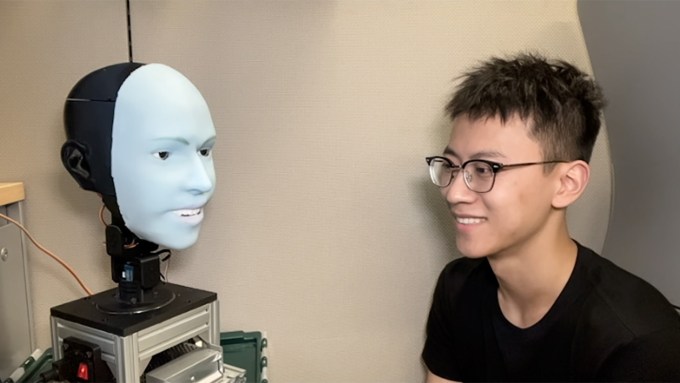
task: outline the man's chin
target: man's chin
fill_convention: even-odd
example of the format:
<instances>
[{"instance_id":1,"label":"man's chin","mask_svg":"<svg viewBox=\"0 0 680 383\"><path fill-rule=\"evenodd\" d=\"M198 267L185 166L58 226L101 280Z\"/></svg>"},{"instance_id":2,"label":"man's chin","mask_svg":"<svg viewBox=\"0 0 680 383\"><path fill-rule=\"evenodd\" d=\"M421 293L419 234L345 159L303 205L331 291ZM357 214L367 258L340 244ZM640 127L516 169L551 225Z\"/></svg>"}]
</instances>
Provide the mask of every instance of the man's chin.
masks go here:
<instances>
[{"instance_id":1,"label":"man's chin","mask_svg":"<svg viewBox=\"0 0 680 383\"><path fill-rule=\"evenodd\" d=\"M472 259L477 259L486 257L490 254L487 253L489 252L482 249L466 247L458 245L457 248L459 254L464 257Z\"/></svg>"}]
</instances>

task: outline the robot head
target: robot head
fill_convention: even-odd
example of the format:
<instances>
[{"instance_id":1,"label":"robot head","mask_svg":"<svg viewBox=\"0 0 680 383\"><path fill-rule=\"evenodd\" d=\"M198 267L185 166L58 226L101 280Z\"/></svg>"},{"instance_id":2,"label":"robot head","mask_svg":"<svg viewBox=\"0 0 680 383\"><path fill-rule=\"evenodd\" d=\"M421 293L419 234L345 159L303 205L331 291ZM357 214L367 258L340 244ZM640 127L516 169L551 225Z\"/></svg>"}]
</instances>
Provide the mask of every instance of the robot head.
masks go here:
<instances>
[{"instance_id":1,"label":"robot head","mask_svg":"<svg viewBox=\"0 0 680 383\"><path fill-rule=\"evenodd\" d=\"M91 73L78 82L69 95L65 109L66 142L62 148L62 162L81 187L101 194L113 214L120 213L127 228L141 239L174 249L184 249L194 244L198 236L203 215L203 208L213 194L215 183L212 150L215 140L215 130L207 104L197 89L186 77L166 65L154 64L122 63L103 68Z\"/></svg>"}]
</instances>

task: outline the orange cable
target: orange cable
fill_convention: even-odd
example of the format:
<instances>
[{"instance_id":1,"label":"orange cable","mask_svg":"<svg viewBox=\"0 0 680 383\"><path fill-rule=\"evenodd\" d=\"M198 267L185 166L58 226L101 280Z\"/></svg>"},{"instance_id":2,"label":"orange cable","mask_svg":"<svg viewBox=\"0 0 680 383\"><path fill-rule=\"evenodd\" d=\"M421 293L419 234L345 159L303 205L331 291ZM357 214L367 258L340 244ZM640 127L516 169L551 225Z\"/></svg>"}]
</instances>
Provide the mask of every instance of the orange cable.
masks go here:
<instances>
[{"instance_id":1,"label":"orange cable","mask_svg":"<svg viewBox=\"0 0 680 383\"><path fill-rule=\"evenodd\" d=\"M104 215L105 210L105 206L103 203L99 211L99 218L102 224L106 227L108 227L108 225L105 220ZM133 238L132 242L128 244L124 244L124 248L127 249L133 248L137 246L138 242Z\"/></svg>"},{"instance_id":2,"label":"orange cable","mask_svg":"<svg viewBox=\"0 0 680 383\"><path fill-rule=\"evenodd\" d=\"M23 225L11 218L1 213L0 212L0 217L12 223L21 229L26 235L33 244L40 250L51 257L69 271L88 295L93 295L92 291L88 288L74 270L64 261L56 255L50 251L45 248L37 242Z\"/></svg>"},{"instance_id":3,"label":"orange cable","mask_svg":"<svg viewBox=\"0 0 680 383\"><path fill-rule=\"evenodd\" d=\"M105 206L103 203L99 211L99 218L101 222L105 227L108 225L105 221L104 216Z\"/></svg>"}]
</instances>

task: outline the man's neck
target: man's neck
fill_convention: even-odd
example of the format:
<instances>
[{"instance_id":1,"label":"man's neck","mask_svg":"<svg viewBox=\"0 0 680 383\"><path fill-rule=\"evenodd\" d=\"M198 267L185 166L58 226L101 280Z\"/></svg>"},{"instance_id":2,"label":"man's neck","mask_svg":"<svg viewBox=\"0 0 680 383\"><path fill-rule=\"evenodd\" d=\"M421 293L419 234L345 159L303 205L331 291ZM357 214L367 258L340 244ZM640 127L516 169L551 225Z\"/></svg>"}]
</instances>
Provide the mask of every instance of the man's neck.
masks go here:
<instances>
[{"instance_id":1,"label":"man's neck","mask_svg":"<svg viewBox=\"0 0 680 383\"><path fill-rule=\"evenodd\" d=\"M520 328L528 328L541 320L552 306L564 288L573 270L577 255L577 246L569 236L565 229L559 231L556 235L544 236L542 240L534 241L510 253L489 257L489 261L499 283L498 298L501 310L508 321Z\"/></svg>"}]
</instances>

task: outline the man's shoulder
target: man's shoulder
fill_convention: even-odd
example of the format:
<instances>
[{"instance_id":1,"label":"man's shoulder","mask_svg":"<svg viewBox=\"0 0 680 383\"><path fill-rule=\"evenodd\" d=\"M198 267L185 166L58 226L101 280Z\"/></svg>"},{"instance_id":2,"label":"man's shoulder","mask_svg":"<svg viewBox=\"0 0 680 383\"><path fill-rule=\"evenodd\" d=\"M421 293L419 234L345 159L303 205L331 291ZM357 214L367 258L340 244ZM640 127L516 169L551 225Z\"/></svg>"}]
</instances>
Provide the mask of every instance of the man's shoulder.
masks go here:
<instances>
[{"instance_id":1,"label":"man's shoulder","mask_svg":"<svg viewBox=\"0 0 680 383\"><path fill-rule=\"evenodd\" d=\"M653 286L643 279L625 270L609 260L597 254L589 249L582 253L584 257L584 268L590 289L589 301L593 305L599 306L597 311L599 316L605 314L611 321L608 326L612 326L616 322L628 331L632 337L638 337L664 328L675 327L680 328L680 318L668 300Z\"/></svg>"},{"instance_id":2,"label":"man's shoulder","mask_svg":"<svg viewBox=\"0 0 680 383\"><path fill-rule=\"evenodd\" d=\"M659 360L666 360L670 354L675 355L680 348L680 318L666 298L652 285L589 249L581 247L575 273L579 288L576 310L572 310L568 315L570 322L576 325L573 342L573 367L577 374L585 379L629 380L633 377L646 376L653 377L658 375L651 374L635 375L651 366L657 366L658 371L667 376L665 368L670 365L652 363L641 355L653 356ZM630 360L636 360L635 364L630 364Z\"/></svg>"}]
</instances>

